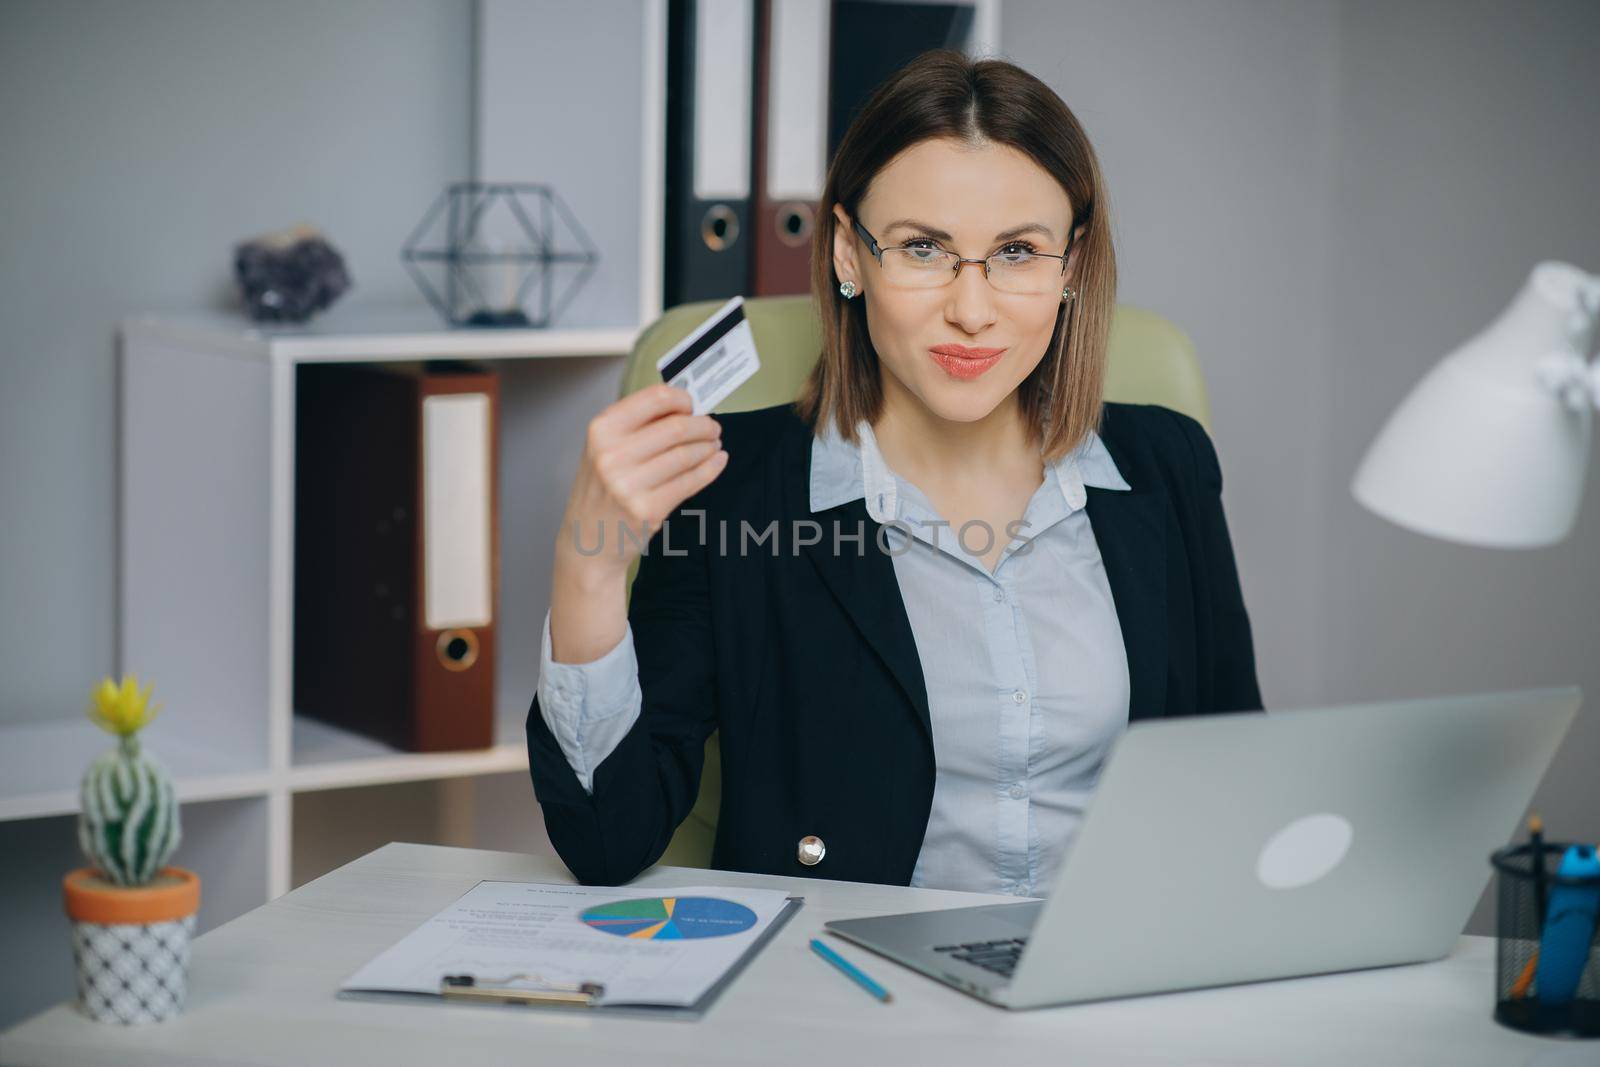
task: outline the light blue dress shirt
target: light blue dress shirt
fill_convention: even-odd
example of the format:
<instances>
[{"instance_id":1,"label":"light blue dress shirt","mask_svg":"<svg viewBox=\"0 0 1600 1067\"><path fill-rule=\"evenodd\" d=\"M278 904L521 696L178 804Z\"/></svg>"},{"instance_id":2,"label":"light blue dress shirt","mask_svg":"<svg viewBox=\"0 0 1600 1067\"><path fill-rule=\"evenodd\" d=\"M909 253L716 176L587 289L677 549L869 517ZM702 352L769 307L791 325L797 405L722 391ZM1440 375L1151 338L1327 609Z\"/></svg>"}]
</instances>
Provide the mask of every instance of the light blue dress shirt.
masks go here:
<instances>
[{"instance_id":1,"label":"light blue dress shirt","mask_svg":"<svg viewBox=\"0 0 1600 1067\"><path fill-rule=\"evenodd\" d=\"M868 422L858 424L859 446L844 440L830 424L813 439L809 504L814 513L860 498L884 532L922 666L934 737L936 776L932 808L910 885L1042 897L1077 829L1111 745L1128 722L1129 680L1126 656L1115 606L1086 510L1086 487L1129 489L1099 437L1092 433L1076 451L1045 467L1045 479L1029 500L1018 536L1009 542L991 573L967 547L983 552L986 533L976 526L963 534L943 522L918 487L889 470ZM553 663L547 611L542 638L539 696L541 712L585 790L592 791L593 769L620 743L643 707L630 626L616 647L586 665Z\"/></svg>"}]
</instances>

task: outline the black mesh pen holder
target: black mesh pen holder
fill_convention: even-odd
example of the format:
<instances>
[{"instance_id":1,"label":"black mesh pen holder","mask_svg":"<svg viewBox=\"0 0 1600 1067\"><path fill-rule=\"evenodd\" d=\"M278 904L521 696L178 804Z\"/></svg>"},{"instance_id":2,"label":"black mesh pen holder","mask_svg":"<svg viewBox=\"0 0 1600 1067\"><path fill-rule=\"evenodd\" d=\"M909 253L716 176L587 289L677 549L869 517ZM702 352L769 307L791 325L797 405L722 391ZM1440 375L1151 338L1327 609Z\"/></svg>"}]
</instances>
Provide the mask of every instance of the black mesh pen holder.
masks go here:
<instances>
[{"instance_id":1,"label":"black mesh pen holder","mask_svg":"<svg viewBox=\"0 0 1600 1067\"><path fill-rule=\"evenodd\" d=\"M1542 845L1544 874L1536 873L1534 844L1521 844L1497 850L1490 859L1497 874L1497 959L1495 1020L1520 1031L1556 1036L1600 1037L1600 928L1592 921L1584 922L1584 909L1592 917L1595 901L1600 899L1600 875L1562 876L1557 873L1568 845L1547 842ZM1579 936L1555 936L1545 945L1549 919L1573 924Z\"/></svg>"}]
</instances>

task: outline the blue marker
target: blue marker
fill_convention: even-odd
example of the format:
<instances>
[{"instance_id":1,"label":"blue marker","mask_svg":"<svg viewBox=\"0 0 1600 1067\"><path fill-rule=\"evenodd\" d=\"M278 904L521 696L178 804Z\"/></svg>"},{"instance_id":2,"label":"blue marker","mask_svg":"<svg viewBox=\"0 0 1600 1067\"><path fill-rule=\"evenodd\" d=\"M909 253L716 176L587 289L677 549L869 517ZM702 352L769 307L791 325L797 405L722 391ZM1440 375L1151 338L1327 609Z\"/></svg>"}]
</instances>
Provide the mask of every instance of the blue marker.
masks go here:
<instances>
[{"instance_id":1,"label":"blue marker","mask_svg":"<svg viewBox=\"0 0 1600 1067\"><path fill-rule=\"evenodd\" d=\"M1589 886L1576 886L1558 883L1552 887L1540 945L1536 979L1539 999L1547 1004L1563 1004L1572 1001L1584 971L1600 905L1600 880ZM1556 873L1558 879L1600 879L1600 860L1593 845L1573 845L1567 849Z\"/></svg>"},{"instance_id":2,"label":"blue marker","mask_svg":"<svg viewBox=\"0 0 1600 1067\"><path fill-rule=\"evenodd\" d=\"M888 991L820 940L812 938L809 946L819 955L883 1003L891 1002L892 996Z\"/></svg>"}]
</instances>

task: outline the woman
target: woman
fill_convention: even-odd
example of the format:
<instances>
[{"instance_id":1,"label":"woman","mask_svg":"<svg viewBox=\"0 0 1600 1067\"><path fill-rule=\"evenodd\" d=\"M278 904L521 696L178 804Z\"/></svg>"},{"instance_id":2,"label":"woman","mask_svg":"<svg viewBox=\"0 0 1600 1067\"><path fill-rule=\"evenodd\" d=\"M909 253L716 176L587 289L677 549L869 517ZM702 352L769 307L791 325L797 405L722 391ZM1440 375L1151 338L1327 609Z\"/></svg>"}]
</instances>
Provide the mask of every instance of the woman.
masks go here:
<instances>
[{"instance_id":1,"label":"woman","mask_svg":"<svg viewBox=\"0 0 1600 1067\"><path fill-rule=\"evenodd\" d=\"M1130 719L1261 708L1250 634L1220 500L1220 470L1209 439L1196 421L1161 407L1102 403L1106 342L1115 295L1114 256L1098 164L1080 124L1050 88L1011 64L942 51L924 54L879 88L840 143L823 191L811 262L824 351L796 403L725 416L694 416L684 390L654 385L610 405L591 422L556 552L539 687L527 721L532 777L554 847L583 883L623 884L657 859L696 799L705 739L720 728L724 787L712 864L719 868L1042 896L1090 798L1108 748ZM651 533L628 604L626 574L645 529Z\"/></svg>"}]
</instances>

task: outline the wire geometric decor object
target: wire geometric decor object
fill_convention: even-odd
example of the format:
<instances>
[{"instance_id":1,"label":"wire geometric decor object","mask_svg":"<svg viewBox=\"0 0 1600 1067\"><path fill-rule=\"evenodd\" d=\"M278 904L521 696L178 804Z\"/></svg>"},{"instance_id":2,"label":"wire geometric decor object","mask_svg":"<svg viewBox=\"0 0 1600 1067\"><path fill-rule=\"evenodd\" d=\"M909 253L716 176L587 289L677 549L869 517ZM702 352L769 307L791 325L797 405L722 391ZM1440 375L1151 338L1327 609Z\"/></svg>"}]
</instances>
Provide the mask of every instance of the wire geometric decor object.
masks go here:
<instances>
[{"instance_id":1,"label":"wire geometric decor object","mask_svg":"<svg viewBox=\"0 0 1600 1067\"><path fill-rule=\"evenodd\" d=\"M562 312L600 261L593 243L552 188L542 183L452 182L434 202L402 248L402 262L432 306L452 325L545 328ZM559 296L552 298L558 274L570 276Z\"/></svg>"}]
</instances>

